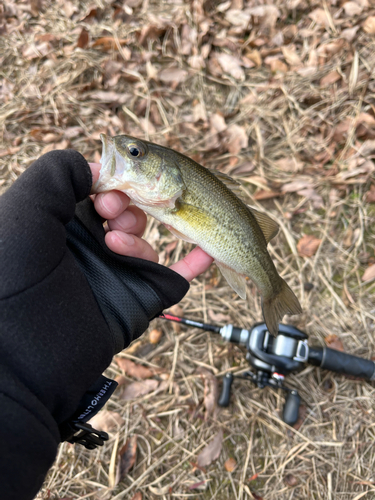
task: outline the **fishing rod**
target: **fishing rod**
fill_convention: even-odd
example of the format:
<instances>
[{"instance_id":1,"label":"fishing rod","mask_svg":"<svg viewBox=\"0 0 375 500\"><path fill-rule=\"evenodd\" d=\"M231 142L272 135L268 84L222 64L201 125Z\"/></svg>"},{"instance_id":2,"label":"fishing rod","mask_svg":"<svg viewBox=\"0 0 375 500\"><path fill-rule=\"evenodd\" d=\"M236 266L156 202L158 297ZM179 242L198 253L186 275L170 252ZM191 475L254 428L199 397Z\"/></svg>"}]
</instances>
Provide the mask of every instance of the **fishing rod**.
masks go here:
<instances>
[{"instance_id":1,"label":"fishing rod","mask_svg":"<svg viewBox=\"0 0 375 500\"><path fill-rule=\"evenodd\" d=\"M357 377L371 381L375 380L375 363L371 360L366 359L325 347L312 347L308 345L308 335L292 325L279 324L278 334L275 338L269 333L265 323L256 323L249 329L243 329L230 324L220 326L192 320L165 313L160 316L160 318L219 334L225 341L239 344L245 346L247 350L246 359L255 370L255 372L249 370L241 375L226 374L223 378L222 392L217 403L223 407L229 406L230 400L231 388L234 378L242 378L250 381L260 388L267 386L287 392L282 416L282 420L289 425L293 425L297 422L301 398L297 391L284 385L285 378L288 374L300 372L308 364L337 373Z\"/></svg>"}]
</instances>

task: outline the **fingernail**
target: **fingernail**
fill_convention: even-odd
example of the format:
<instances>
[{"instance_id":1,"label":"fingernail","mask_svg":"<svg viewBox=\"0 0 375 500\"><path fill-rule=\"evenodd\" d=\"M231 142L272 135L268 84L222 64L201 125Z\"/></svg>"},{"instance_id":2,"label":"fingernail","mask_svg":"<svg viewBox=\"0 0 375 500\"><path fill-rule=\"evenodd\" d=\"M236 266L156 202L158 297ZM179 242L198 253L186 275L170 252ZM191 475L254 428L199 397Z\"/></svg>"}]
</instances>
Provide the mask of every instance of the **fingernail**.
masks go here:
<instances>
[{"instance_id":1,"label":"fingernail","mask_svg":"<svg viewBox=\"0 0 375 500\"><path fill-rule=\"evenodd\" d=\"M130 234L118 231L116 234L122 242L126 244L127 245L133 245L135 242L134 237L131 235Z\"/></svg>"}]
</instances>

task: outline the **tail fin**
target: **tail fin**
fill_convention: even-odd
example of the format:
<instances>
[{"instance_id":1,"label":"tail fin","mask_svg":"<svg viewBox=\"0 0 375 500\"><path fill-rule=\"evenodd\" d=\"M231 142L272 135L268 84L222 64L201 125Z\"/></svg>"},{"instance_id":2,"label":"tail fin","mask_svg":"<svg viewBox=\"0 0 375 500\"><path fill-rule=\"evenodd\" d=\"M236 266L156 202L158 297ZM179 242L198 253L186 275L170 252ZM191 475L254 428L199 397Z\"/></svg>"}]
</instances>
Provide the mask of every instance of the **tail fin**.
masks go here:
<instances>
[{"instance_id":1,"label":"tail fin","mask_svg":"<svg viewBox=\"0 0 375 500\"><path fill-rule=\"evenodd\" d=\"M285 314L298 314L302 313L302 308L296 296L284 280L280 277L281 283L281 289L279 292L268 299L264 299L262 303L262 307L264 319L270 333L274 336L276 336L278 332L278 325Z\"/></svg>"}]
</instances>

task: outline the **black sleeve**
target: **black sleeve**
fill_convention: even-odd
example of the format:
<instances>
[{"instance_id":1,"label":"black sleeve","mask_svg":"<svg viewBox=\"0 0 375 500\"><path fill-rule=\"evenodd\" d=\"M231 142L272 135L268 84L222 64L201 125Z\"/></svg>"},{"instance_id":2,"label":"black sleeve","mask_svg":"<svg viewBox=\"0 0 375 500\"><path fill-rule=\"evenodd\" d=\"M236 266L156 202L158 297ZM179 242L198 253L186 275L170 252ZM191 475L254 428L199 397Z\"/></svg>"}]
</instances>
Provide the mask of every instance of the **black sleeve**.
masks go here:
<instances>
[{"instance_id":1,"label":"black sleeve","mask_svg":"<svg viewBox=\"0 0 375 500\"><path fill-rule=\"evenodd\" d=\"M34 498L49 468L52 464L61 438L58 426L74 413L82 396L112 361L112 355L142 333L159 308L167 307L181 299L188 289L187 282L171 271L154 264L134 259L118 258L105 247L102 227L89 202L79 208L75 217L76 204L88 197L92 182L90 169L85 159L74 150L49 152L32 165L0 199L0 449L0 472L1 498L8 500L26 500ZM123 300L111 306L111 297L99 293L101 280L106 274L105 260ZM144 306L139 286L156 298ZM137 282L135 289L127 286L127 279ZM131 319L126 318L129 304Z\"/></svg>"}]
</instances>

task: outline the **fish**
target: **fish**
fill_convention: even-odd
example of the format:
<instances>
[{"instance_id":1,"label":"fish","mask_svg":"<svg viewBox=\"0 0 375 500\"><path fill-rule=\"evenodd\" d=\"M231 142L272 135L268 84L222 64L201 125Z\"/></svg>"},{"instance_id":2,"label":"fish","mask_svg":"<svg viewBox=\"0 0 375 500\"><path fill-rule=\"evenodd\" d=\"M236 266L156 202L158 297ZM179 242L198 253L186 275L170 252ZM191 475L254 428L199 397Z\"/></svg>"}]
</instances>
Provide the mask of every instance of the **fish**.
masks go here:
<instances>
[{"instance_id":1,"label":"fish","mask_svg":"<svg viewBox=\"0 0 375 500\"><path fill-rule=\"evenodd\" d=\"M101 139L103 146L99 179L94 185L92 192L97 193L116 190L126 193L135 205L162 223L177 237L185 241L196 244L212 257L230 286L242 299L246 299L246 277L250 278L256 286L262 298L262 312L267 328L272 335L277 336L279 323L285 314L293 315L302 313L301 306L296 296L284 279L279 275L267 249L267 244L278 232L278 224L266 214L248 206L242 198L241 185L234 179L218 171L205 168L187 156L166 147L127 135L109 136L101 134Z\"/></svg>"}]
</instances>

